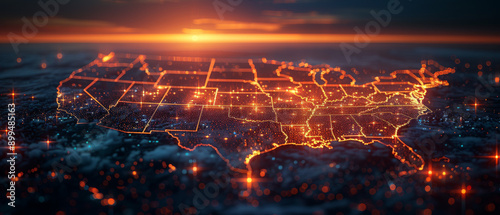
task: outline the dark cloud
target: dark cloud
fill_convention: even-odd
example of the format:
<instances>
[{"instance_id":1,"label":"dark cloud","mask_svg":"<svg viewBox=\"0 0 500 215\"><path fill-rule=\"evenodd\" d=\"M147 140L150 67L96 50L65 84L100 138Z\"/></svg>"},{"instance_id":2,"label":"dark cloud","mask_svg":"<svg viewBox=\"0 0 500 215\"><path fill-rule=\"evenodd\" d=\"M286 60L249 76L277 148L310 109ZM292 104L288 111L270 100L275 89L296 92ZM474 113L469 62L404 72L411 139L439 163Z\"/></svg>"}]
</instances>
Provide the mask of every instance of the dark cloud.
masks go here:
<instances>
[{"instance_id":1,"label":"dark cloud","mask_svg":"<svg viewBox=\"0 0 500 215\"><path fill-rule=\"evenodd\" d=\"M46 33L124 33L128 32L139 33L182 33L182 29L196 27L208 30L218 30L208 26L197 26L193 24L193 20L200 19L220 19L211 0L98 0L78 1L74 0L65 5L60 5L57 15L58 19L74 20L77 28L82 23L94 23L101 27L103 23L121 28L108 32L105 28L99 29L71 28L60 26L56 29L45 28L40 31ZM286 33L353 33L353 27L358 26L362 27L373 19L370 11L378 12L382 10L387 10L387 1L367 1L363 0L343 1L319 0L315 1L283 0L275 1L243 1L239 4L233 6L221 1L230 7L223 13L225 20L241 23L253 23L284 24L275 32ZM420 33L424 34L435 33L470 34L493 33L497 32L497 27L500 16L496 11L500 3L496 2L471 1L411 1L401 0L402 13L393 14L390 25L384 29L384 33ZM3 1L0 10L0 20L4 25L3 32L13 31L18 33L23 25L19 23L22 17L30 18L42 8L35 2L26 0L16 1ZM249 28L250 32L269 32L268 28ZM232 28L230 33L249 32L239 28ZM281 11L281 14L269 12Z\"/></svg>"}]
</instances>

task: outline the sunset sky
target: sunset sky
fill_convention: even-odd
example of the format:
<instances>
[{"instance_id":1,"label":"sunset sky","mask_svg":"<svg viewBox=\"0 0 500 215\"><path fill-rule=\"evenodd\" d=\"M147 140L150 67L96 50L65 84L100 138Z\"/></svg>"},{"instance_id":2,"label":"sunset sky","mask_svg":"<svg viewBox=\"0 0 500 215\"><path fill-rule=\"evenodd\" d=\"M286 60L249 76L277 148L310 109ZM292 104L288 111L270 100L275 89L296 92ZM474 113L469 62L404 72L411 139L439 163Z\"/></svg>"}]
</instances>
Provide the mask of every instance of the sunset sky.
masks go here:
<instances>
[{"instance_id":1,"label":"sunset sky","mask_svg":"<svg viewBox=\"0 0 500 215\"><path fill-rule=\"evenodd\" d=\"M370 12L378 12L388 9L388 1L353 0L349 1L326 0L174 0L61 0L68 1L65 5L60 4L57 13L51 17L46 25L37 28L38 32L35 37L30 38L30 42L114 42L131 42L164 41L181 42L186 39L196 41L227 41L234 37L234 42L247 40L249 34L258 34L262 39L271 42L292 37L289 42L321 42L321 38L328 38L323 42L335 42L352 40L352 36L356 34L354 27L364 28L366 24L375 19ZM386 27L382 27L378 38L375 42L387 42L398 38L404 42L432 42L432 37L437 36L436 42L445 41L450 37L450 41L489 42L498 42L500 14L498 10L500 3L491 1L458 2L450 0L435 1L425 0L412 1L403 0L392 2L399 2L400 13L391 15L391 20ZM10 31L22 37L23 17L33 22L33 16L44 9L35 1L29 0L3 0L4 5L0 10L0 19L2 23L0 41L9 42L7 35ZM215 4L220 10L227 10L218 13ZM347 35L347 37L336 37L339 35ZM336 35L334 39L328 35ZM47 2L56 0L41 0ZM284 33L289 36L281 37Z\"/></svg>"}]
</instances>

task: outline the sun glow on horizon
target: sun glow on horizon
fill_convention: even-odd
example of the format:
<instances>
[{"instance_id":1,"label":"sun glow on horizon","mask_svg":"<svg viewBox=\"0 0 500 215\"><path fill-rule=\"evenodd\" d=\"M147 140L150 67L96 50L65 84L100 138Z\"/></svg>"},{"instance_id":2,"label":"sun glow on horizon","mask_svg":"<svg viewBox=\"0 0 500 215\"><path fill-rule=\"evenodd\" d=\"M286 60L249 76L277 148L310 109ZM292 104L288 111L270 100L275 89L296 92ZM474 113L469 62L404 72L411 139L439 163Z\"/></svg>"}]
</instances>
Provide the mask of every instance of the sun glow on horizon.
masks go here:
<instances>
[{"instance_id":1,"label":"sun glow on horizon","mask_svg":"<svg viewBox=\"0 0 500 215\"><path fill-rule=\"evenodd\" d=\"M195 42L200 43L344 43L354 43L358 35L354 34L55 34L53 35L38 35L30 40L30 43L191 43ZM500 44L500 36L449 35L390 35L386 35L378 35L371 38L370 43L461 43L476 44ZM6 37L0 37L0 43L8 43L11 41Z\"/></svg>"}]
</instances>

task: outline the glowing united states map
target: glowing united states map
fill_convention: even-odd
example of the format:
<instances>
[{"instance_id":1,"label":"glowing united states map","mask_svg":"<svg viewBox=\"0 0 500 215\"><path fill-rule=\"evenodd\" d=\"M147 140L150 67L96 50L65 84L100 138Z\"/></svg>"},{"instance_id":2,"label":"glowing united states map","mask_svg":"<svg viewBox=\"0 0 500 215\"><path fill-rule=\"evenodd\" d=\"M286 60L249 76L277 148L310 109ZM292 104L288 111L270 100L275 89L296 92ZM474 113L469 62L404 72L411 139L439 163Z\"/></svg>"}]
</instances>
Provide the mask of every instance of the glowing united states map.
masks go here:
<instances>
[{"instance_id":1,"label":"glowing united states map","mask_svg":"<svg viewBox=\"0 0 500 215\"><path fill-rule=\"evenodd\" d=\"M422 104L427 89L449 84L438 77L442 75L452 73L454 69L439 67L431 71L432 62L423 62L421 69L396 71L387 76L373 77L371 82L357 84L355 78L339 68L326 65L314 66L303 63L295 66L291 63L271 61L265 59L245 60L183 57L165 57L109 53L99 57L88 65L74 72L66 79L61 82L58 88L58 98L59 110L67 112L77 118L79 123L97 122L100 126L128 133L149 134L153 132L167 132L178 141L178 146L191 151L200 146L212 147L233 170L246 170L252 158L285 145L303 145L315 148L332 148L331 141L356 141L367 145L376 142L391 148L394 156L402 162L416 169L423 169L424 163L422 157L397 137L399 129L430 110Z\"/></svg>"}]
</instances>

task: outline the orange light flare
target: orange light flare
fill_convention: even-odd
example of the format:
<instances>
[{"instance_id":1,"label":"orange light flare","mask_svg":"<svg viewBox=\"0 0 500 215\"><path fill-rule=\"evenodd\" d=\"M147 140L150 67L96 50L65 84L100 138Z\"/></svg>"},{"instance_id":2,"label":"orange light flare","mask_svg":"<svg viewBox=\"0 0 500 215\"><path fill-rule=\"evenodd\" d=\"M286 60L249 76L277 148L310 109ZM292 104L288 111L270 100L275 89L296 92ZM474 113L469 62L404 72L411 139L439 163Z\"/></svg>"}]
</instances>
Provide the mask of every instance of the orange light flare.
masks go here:
<instances>
[{"instance_id":1,"label":"orange light flare","mask_svg":"<svg viewBox=\"0 0 500 215\"><path fill-rule=\"evenodd\" d=\"M51 143L54 143L54 141L51 141L48 136L46 141L45 142L48 150L49 148Z\"/></svg>"},{"instance_id":2,"label":"orange light flare","mask_svg":"<svg viewBox=\"0 0 500 215\"><path fill-rule=\"evenodd\" d=\"M463 200L466 198L466 195L472 192L472 187L469 185L465 186L467 185L462 185L460 189L454 190L453 193L457 193L460 194Z\"/></svg>"},{"instance_id":3,"label":"orange light flare","mask_svg":"<svg viewBox=\"0 0 500 215\"><path fill-rule=\"evenodd\" d=\"M0 146L0 148L3 148L7 150L12 150L10 151L15 152L17 149L26 148L21 146L16 146L12 145L14 146Z\"/></svg>"},{"instance_id":4,"label":"orange light flare","mask_svg":"<svg viewBox=\"0 0 500 215\"><path fill-rule=\"evenodd\" d=\"M243 193L243 197L244 195L245 197L250 195L252 191L253 184L252 183L254 180L251 176L250 174L248 177L247 175L246 182L247 190Z\"/></svg>"},{"instance_id":5,"label":"orange light flare","mask_svg":"<svg viewBox=\"0 0 500 215\"><path fill-rule=\"evenodd\" d=\"M20 94L16 93L14 89L13 88L10 94L11 95L13 100L14 100L15 96Z\"/></svg>"},{"instance_id":6,"label":"orange light flare","mask_svg":"<svg viewBox=\"0 0 500 215\"><path fill-rule=\"evenodd\" d=\"M262 181L261 180L257 178L252 177L251 174L250 175L247 171L247 176L243 178L239 178L235 179L237 181L235 182L244 183L246 186L247 190L241 193L243 194L240 194L244 197L250 196L252 188L254 184L259 184L257 183Z\"/></svg>"},{"instance_id":7,"label":"orange light flare","mask_svg":"<svg viewBox=\"0 0 500 215\"><path fill-rule=\"evenodd\" d=\"M57 57L58 60L61 60L63 56L63 54L61 53L57 53L56 57Z\"/></svg>"},{"instance_id":8,"label":"orange light flare","mask_svg":"<svg viewBox=\"0 0 500 215\"><path fill-rule=\"evenodd\" d=\"M463 196L464 198L466 194L471 192L472 191L472 187L470 185L464 186L466 185L463 185L461 190L460 191L460 192Z\"/></svg>"},{"instance_id":9,"label":"orange light flare","mask_svg":"<svg viewBox=\"0 0 500 215\"><path fill-rule=\"evenodd\" d=\"M475 101L473 105L476 113L477 113L477 108L479 105L477 101L477 99L475 99Z\"/></svg>"},{"instance_id":10,"label":"orange light flare","mask_svg":"<svg viewBox=\"0 0 500 215\"><path fill-rule=\"evenodd\" d=\"M495 152L496 150L495 159L495 165L498 170L499 158L498 147L498 143L496 143Z\"/></svg>"},{"instance_id":11,"label":"orange light flare","mask_svg":"<svg viewBox=\"0 0 500 215\"><path fill-rule=\"evenodd\" d=\"M196 176L199 170L200 170L198 166L196 166L196 163L192 168L193 175Z\"/></svg>"},{"instance_id":12,"label":"orange light flare","mask_svg":"<svg viewBox=\"0 0 500 215\"><path fill-rule=\"evenodd\" d=\"M106 62L113 58L115 54L116 53L112 52L111 53L106 56L105 55L102 59L102 62Z\"/></svg>"},{"instance_id":13,"label":"orange light flare","mask_svg":"<svg viewBox=\"0 0 500 215\"><path fill-rule=\"evenodd\" d=\"M498 165L499 163L500 156L498 152L498 150L497 150L494 155L488 156L475 156L481 158L493 159L495 160L495 164Z\"/></svg>"},{"instance_id":14,"label":"orange light flare","mask_svg":"<svg viewBox=\"0 0 500 215\"><path fill-rule=\"evenodd\" d=\"M47 68L47 64L44 62L43 62L40 67L43 69L46 69Z\"/></svg>"}]
</instances>

